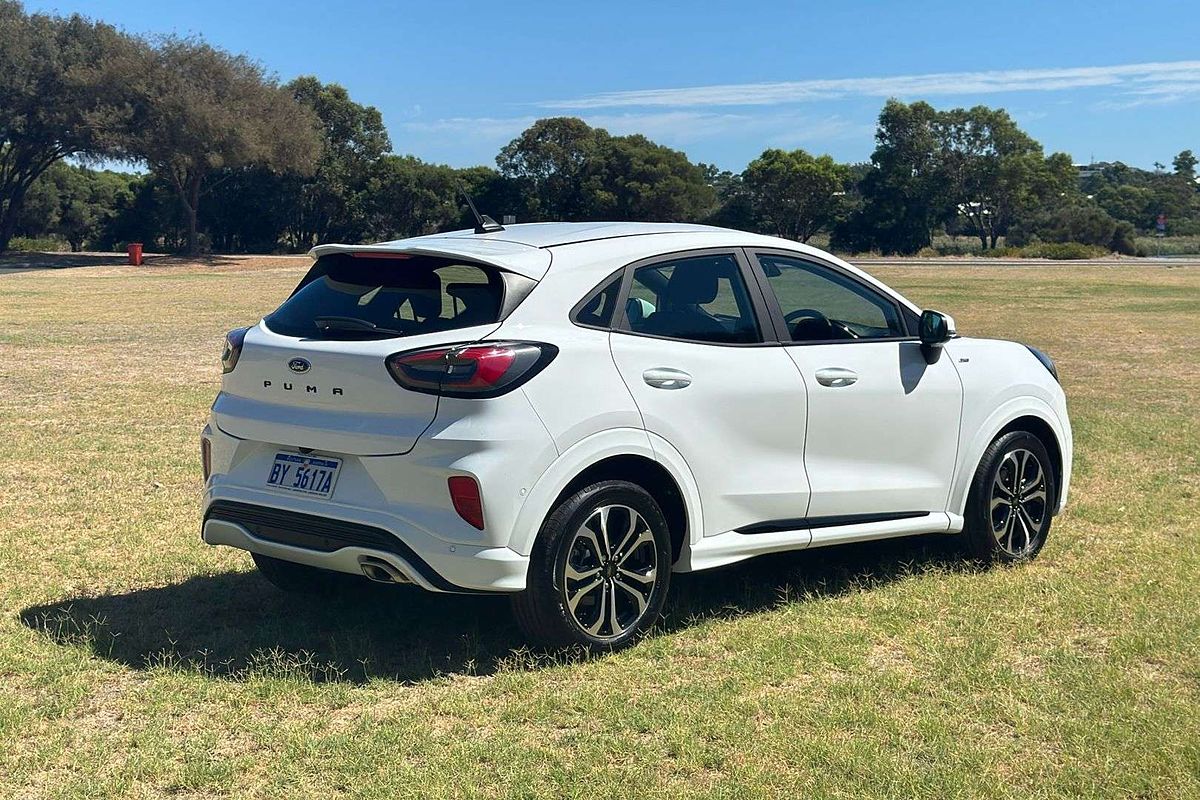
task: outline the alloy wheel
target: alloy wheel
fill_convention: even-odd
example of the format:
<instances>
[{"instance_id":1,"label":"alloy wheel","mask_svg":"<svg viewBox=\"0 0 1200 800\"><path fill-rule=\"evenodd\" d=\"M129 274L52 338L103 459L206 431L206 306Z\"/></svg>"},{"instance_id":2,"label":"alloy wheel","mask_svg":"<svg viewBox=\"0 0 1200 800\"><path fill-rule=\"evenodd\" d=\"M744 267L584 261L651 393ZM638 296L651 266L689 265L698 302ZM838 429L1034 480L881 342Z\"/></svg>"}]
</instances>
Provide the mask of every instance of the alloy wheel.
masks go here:
<instances>
[{"instance_id":1,"label":"alloy wheel","mask_svg":"<svg viewBox=\"0 0 1200 800\"><path fill-rule=\"evenodd\" d=\"M1005 453L993 478L989 509L992 534L1001 549L1013 558L1021 558L1037 551L1049 511L1046 472L1037 455L1028 449L1018 448Z\"/></svg>"},{"instance_id":2,"label":"alloy wheel","mask_svg":"<svg viewBox=\"0 0 1200 800\"><path fill-rule=\"evenodd\" d=\"M613 504L598 507L574 533L569 543L560 582L567 611L576 625L589 636L601 640L616 639L637 624L645 615L658 580L658 551L653 533L643 516L628 505Z\"/></svg>"}]
</instances>

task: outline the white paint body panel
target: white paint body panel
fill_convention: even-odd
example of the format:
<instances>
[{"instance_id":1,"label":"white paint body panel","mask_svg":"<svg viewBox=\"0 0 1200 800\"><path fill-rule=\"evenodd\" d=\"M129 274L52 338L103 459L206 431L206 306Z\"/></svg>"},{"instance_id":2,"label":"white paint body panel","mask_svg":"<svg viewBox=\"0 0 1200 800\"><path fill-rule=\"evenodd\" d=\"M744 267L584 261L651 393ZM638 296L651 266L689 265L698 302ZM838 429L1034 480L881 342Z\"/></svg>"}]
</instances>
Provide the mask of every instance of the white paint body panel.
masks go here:
<instances>
[{"instance_id":1,"label":"white paint body panel","mask_svg":"<svg viewBox=\"0 0 1200 800\"><path fill-rule=\"evenodd\" d=\"M1073 449L1065 399L1056 380L1021 344L962 338L947 343L938 364L925 365L914 342L860 342L834 345L731 347L664 340L577 326L568 319L571 309L599 283L633 262L658 255L710 248L780 248L836 265L916 312L919 308L852 265L804 245L749 233L700 226L618 223L520 225L482 235L460 231L369 246L326 245L313 255L360 250L443 255L488 263L538 281L530 293L502 323L417 337L357 342L287 339L259 325L247 335L238 369L226 375L203 436L212 444L212 475L205 486L204 507L225 499L377 527L397 537L444 580L463 590L514 591L524 589L527 561L541 526L566 488L585 470L612 457L636 457L661 466L679 491L687 524L675 570L711 568L767 553L852 541L961 529L969 484L983 451L1005 425L1022 416L1036 416L1052 428L1064 463L1060 509L1066 498ZM509 339L552 343L560 352L544 370L515 391L487 400L452 399L408 392L391 381L382 361L391 352L472 339ZM247 530L212 522L204 526L204 540L338 571L357 572L359 555L382 557L426 589L439 589L396 555L351 547L324 554L254 538ZM268 489L263 482L275 452L302 447L344 459L334 496L325 500ZM929 511L923 517L747 534L735 530L755 523L891 511ZM445 480L456 474L477 478L487 523L481 532L460 519L451 502ZM293 382L318 385L316 393L261 386L261 369L285 365L295 355L312 361L313 371ZM658 366L686 371L692 384L682 389L651 388L642 373ZM817 384L814 371L826 367L852 368L859 378L852 386L833 388ZM343 388L345 403L319 391L332 383Z\"/></svg>"},{"instance_id":2,"label":"white paint body panel","mask_svg":"<svg viewBox=\"0 0 1200 800\"><path fill-rule=\"evenodd\" d=\"M927 365L917 342L880 341L784 347L800 371L809 392L808 434L803 448L813 497L806 516L814 517L906 511L944 511L957 453L962 390L956 370L948 357ZM814 378L819 370L831 368L849 369L858 379L846 386L824 386Z\"/></svg>"},{"instance_id":3,"label":"white paint body panel","mask_svg":"<svg viewBox=\"0 0 1200 800\"><path fill-rule=\"evenodd\" d=\"M810 493L803 458L806 417L806 395L803 381L782 347L732 347L681 342L614 333L609 341L617 368L641 412L645 429L671 444L682 454L700 489L704 511L703 536L714 535L766 520L805 516ZM647 370L674 369L691 377L690 386L673 389L652 387L643 379Z\"/></svg>"}]
</instances>

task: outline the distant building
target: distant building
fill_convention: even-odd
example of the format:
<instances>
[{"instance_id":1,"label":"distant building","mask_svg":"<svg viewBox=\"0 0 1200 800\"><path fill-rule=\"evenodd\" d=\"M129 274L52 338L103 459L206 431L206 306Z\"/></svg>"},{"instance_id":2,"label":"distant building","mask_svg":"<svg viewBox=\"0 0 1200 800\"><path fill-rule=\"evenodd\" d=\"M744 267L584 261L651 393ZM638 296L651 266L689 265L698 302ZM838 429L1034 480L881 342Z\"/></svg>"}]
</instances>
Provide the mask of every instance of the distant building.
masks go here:
<instances>
[{"instance_id":1,"label":"distant building","mask_svg":"<svg viewBox=\"0 0 1200 800\"><path fill-rule=\"evenodd\" d=\"M1095 162L1087 164L1073 164L1077 174L1078 181L1082 182L1094 176L1101 174L1105 168L1112 166L1107 162Z\"/></svg>"}]
</instances>

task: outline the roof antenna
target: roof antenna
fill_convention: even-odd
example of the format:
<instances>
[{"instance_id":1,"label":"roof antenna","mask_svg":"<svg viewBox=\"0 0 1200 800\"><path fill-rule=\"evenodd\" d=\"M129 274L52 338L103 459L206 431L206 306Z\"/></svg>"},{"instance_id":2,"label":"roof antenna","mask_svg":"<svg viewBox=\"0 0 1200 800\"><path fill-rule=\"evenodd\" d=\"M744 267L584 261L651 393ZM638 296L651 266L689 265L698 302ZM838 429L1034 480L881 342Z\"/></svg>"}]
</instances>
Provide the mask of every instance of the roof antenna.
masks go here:
<instances>
[{"instance_id":1,"label":"roof antenna","mask_svg":"<svg viewBox=\"0 0 1200 800\"><path fill-rule=\"evenodd\" d=\"M474 234L482 234L492 232L502 231L506 229L490 217L486 215L481 215L476 208L471 197L464 189L460 188L460 193L466 201L473 216L476 222L474 230Z\"/></svg>"}]
</instances>

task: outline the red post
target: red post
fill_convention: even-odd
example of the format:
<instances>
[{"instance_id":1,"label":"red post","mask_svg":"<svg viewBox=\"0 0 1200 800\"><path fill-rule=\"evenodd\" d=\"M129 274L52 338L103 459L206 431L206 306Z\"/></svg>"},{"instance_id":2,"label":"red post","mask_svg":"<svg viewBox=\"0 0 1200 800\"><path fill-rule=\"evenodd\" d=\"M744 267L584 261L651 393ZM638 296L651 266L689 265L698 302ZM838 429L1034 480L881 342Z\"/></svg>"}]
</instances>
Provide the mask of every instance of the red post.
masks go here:
<instances>
[{"instance_id":1,"label":"red post","mask_svg":"<svg viewBox=\"0 0 1200 800\"><path fill-rule=\"evenodd\" d=\"M135 266L141 266L143 262L143 243L129 243L127 247L128 264Z\"/></svg>"}]
</instances>

